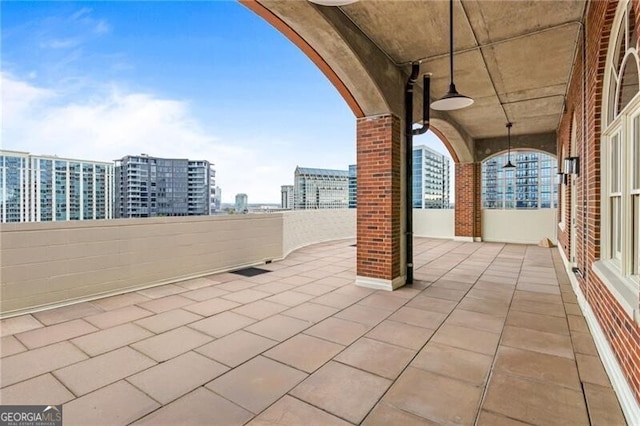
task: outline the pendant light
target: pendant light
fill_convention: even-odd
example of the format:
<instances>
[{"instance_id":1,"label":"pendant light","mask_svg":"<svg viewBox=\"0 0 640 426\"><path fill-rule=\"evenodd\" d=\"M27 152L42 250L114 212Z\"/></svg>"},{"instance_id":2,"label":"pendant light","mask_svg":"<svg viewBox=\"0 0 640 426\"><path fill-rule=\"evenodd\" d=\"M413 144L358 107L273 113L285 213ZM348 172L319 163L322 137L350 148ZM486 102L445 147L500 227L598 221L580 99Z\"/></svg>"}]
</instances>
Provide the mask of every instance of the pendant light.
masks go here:
<instances>
[{"instance_id":1,"label":"pendant light","mask_svg":"<svg viewBox=\"0 0 640 426\"><path fill-rule=\"evenodd\" d=\"M507 169L516 168L516 166L515 165L511 163L510 157L511 141L511 136L510 136L512 124L511 122L507 122L506 126L508 130L508 160L507 164L503 166L503 169Z\"/></svg>"},{"instance_id":2,"label":"pendant light","mask_svg":"<svg viewBox=\"0 0 640 426\"><path fill-rule=\"evenodd\" d=\"M449 25L450 47L450 80L449 91L440 99L431 103L431 108L437 110L448 111L455 110L467 107L473 104L474 100L471 98L458 93L455 86L453 78L453 30L453 0L450 0L449 9Z\"/></svg>"}]
</instances>

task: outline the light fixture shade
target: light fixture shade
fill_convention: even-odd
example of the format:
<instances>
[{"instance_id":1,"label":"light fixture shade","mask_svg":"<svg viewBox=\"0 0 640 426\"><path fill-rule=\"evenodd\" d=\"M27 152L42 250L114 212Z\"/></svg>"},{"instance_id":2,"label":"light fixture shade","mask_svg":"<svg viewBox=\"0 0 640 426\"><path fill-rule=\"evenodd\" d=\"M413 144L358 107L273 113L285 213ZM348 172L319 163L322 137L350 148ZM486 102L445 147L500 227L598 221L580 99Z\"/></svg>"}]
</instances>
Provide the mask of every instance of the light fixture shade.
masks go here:
<instances>
[{"instance_id":1,"label":"light fixture shade","mask_svg":"<svg viewBox=\"0 0 640 426\"><path fill-rule=\"evenodd\" d=\"M309 0L310 2L321 5L326 6L341 6L350 4L355 2L359 0Z\"/></svg>"},{"instance_id":2,"label":"light fixture shade","mask_svg":"<svg viewBox=\"0 0 640 426\"><path fill-rule=\"evenodd\" d=\"M509 159L507 164L503 166L503 169L509 169L516 168L516 166L509 160L511 159Z\"/></svg>"},{"instance_id":3,"label":"light fixture shade","mask_svg":"<svg viewBox=\"0 0 640 426\"><path fill-rule=\"evenodd\" d=\"M451 84L449 90L442 98L431 103L431 108L437 110L446 111L450 111L464 108L469 106L475 103L473 99L463 95L459 94L456 89L454 84Z\"/></svg>"}]
</instances>

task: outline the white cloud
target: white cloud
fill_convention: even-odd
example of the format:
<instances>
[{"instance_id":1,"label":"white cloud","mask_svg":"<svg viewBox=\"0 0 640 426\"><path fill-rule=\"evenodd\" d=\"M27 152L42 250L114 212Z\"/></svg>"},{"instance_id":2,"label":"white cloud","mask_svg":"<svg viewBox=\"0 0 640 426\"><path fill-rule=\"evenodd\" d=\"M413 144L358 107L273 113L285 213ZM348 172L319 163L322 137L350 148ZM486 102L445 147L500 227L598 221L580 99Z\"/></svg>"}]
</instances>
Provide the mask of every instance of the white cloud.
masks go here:
<instances>
[{"instance_id":1,"label":"white cloud","mask_svg":"<svg viewBox=\"0 0 640 426\"><path fill-rule=\"evenodd\" d=\"M237 192L248 192L250 202L276 202L279 198L280 184L291 183L293 171L279 166L274 155L269 149L279 142L232 139L221 140L208 132L194 118L187 102L160 98L148 93L128 93L114 86L88 99L66 100L61 92L46 88L41 88L2 73L2 148L88 160L109 161L131 154L146 153L153 156L198 159L206 159L216 164L218 186L222 186L224 201L231 201Z\"/></svg>"}]
</instances>

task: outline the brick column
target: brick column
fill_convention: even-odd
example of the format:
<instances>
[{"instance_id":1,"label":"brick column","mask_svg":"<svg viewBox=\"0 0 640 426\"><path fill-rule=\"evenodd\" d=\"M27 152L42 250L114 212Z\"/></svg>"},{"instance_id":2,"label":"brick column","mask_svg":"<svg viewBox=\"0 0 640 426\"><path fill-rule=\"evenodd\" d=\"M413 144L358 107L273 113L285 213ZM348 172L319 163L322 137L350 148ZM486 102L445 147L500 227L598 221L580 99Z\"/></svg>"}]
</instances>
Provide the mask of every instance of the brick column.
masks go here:
<instances>
[{"instance_id":1,"label":"brick column","mask_svg":"<svg viewBox=\"0 0 640 426\"><path fill-rule=\"evenodd\" d=\"M360 118L357 122L357 271L356 285L379 289L392 290L405 283L405 273L401 263L401 254L404 250L401 244L402 199L401 188L402 140L401 121L396 115L383 115L379 116Z\"/></svg>"},{"instance_id":2,"label":"brick column","mask_svg":"<svg viewBox=\"0 0 640 426\"><path fill-rule=\"evenodd\" d=\"M463 241L481 241L481 235L481 163L456 163L455 168L455 239Z\"/></svg>"}]
</instances>

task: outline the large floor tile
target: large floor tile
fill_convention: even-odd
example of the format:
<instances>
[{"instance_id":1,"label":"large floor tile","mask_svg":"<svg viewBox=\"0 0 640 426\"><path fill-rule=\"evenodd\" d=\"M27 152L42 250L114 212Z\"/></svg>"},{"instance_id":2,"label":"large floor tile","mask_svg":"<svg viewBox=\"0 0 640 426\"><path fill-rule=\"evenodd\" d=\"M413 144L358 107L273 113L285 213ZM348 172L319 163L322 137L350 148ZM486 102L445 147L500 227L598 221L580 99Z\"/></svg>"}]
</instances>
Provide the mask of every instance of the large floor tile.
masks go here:
<instances>
[{"instance_id":1,"label":"large floor tile","mask_svg":"<svg viewBox=\"0 0 640 426\"><path fill-rule=\"evenodd\" d=\"M290 394L321 409L353 423L360 423L366 415L377 402L390 385L391 381L336 362L329 362L299 385Z\"/></svg>"},{"instance_id":2,"label":"large floor tile","mask_svg":"<svg viewBox=\"0 0 640 426\"><path fill-rule=\"evenodd\" d=\"M219 338L235 331L243 328L255 322L255 320L251 318L231 312L224 312L214 316L198 321L189 325L192 328L213 337Z\"/></svg>"},{"instance_id":3,"label":"large floor tile","mask_svg":"<svg viewBox=\"0 0 640 426\"><path fill-rule=\"evenodd\" d=\"M413 350L370 339L363 337L351 345L336 357L335 360L389 379L395 380L413 357L417 353Z\"/></svg>"},{"instance_id":4,"label":"large floor tile","mask_svg":"<svg viewBox=\"0 0 640 426\"><path fill-rule=\"evenodd\" d=\"M281 314L288 316L315 323L320 321L338 312L338 309L323 305L310 302L306 302L293 308L289 309Z\"/></svg>"},{"instance_id":5,"label":"large floor tile","mask_svg":"<svg viewBox=\"0 0 640 426\"><path fill-rule=\"evenodd\" d=\"M298 426L302 425L311 426L349 426L350 424L328 413L295 398L286 395L246 425L248 426L272 426L276 425L283 426Z\"/></svg>"},{"instance_id":6,"label":"large floor tile","mask_svg":"<svg viewBox=\"0 0 640 426\"><path fill-rule=\"evenodd\" d=\"M494 357L445 345L434 343L429 343L416 357L411 363L411 366L442 375L465 381L477 386L483 385L487 379Z\"/></svg>"},{"instance_id":7,"label":"large floor tile","mask_svg":"<svg viewBox=\"0 0 640 426\"><path fill-rule=\"evenodd\" d=\"M126 323L119 326L103 330L73 339L71 342L78 347L91 356L95 356L136 342L152 336L152 333L139 326L132 323Z\"/></svg>"},{"instance_id":8,"label":"large floor tile","mask_svg":"<svg viewBox=\"0 0 640 426\"><path fill-rule=\"evenodd\" d=\"M115 309L102 313L83 318L96 327L103 329L112 327L153 315L153 312L141 308L136 306L127 306Z\"/></svg>"},{"instance_id":9,"label":"large floor tile","mask_svg":"<svg viewBox=\"0 0 640 426\"><path fill-rule=\"evenodd\" d=\"M54 343L91 333L91 332L99 330L82 319L77 319L70 321L32 330L14 335L23 344L30 349L48 345Z\"/></svg>"},{"instance_id":10,"label":"large floor tile","mask_svg":"<svg viewBox=\"0 0 640 426\"><path fill-rule=\"evenodd\" d=\"M242 408L204 388L200 388L159 409L133 424L139 426L143 425L156 426L191 425L232 426L240 426L246 423L254 415Z\"/></svg>"},{"instance_id":11,"label":"large floor tile","mask_svg":"<svg viewBox=\"0 0 640 426\"><path fill-rule=\"evenodd\" d=\"M291 366L308 373L311 373L320 367L345 348L344 346L321 339L303 334L298 334L264 353L265 356Z\"/></svg>"},{"instance_id":12,"label":"large floor tile","mask_svg":"<svg viewBox=\"0 0 640 426\"><path fill-rule=\"evenodd\" d=\"M108 311L117 309L133 305L147 301L152 300L147 297L137 293L127 293L95 300L90 303L97 306L103 310Z\"/></svg>"},{"instance_id":13,"label":"large floor tile","mask_svg":"<svg viewBox=\"0 0 640 426\"><path fill-rule=\"evenodd\" d=\"M584 383L584 389L590 420L592 425L612 426L622 426L627 424L625 420L617 398L615 393L611 387L604 387L589 383Z\"/></svg>"},{"instance_id":14,"label":"large floor tile","mask_svg":"<svg viewBox=\"0 0 640 426\"><path fill-rule=\"evenodd\" d=\"M137 293L149 298L154 299L162 298L168 296L181 293L186 291L186 289L182 287L172 284L166 284L168 285L163 285L140 290Z\"/></svg>"},{"instance_id":15,"label":"large floor tile","mask_svg":"<svg viewBox=\"0 0 640 426\"><path fill-rule=\"evenodd\" d=\"M496 316L478 312L469 311L462 309L455 309L447 319L446 324L456 325L464 327L468 327L480 330L487 331L494 333L501 333L502 329L504 326L504 318L500 316Z\"/></svg>"},{"instance_id":16,"label":"large floor tile","mask_svg":"<svg viewBox=\"0 0 640 426\"><path fill-rule=\"evenodd\" d=\"M119 349L57 370L52 374L76 395L83 395L127 377L138 372L148 368L156 364L153 360L142 354L128 347Z\"/></svg>"},{"instance_id":17,"label":"large floor tile","mask_svg":"<svg viewBox=\"0 0 640 426\"><path fill-rule=\"evenodd\" d=\"M261 320L267 318L283 311L289 308L287 306L264 300L259 300L254 302L242 305L232 310L232 312L240 314L257 320Z\"/></svg>"},{"instance_id":18,"label":"large floor tile","mask_svg":"<svg viewBox=\"0 0 640 426\"><path fill-rule=\"evenodd\" d=\"M158 408L159 404L139 390L125 381L120 381L67 403L63 407L63 421L65 426L85 426L93 424L111 425L122 424L128 424Z\"/></svg>"},{"instance_id":19,"label":"large floor tile","mask_svg":"<svg viewBox=\"0 0 640 426\"><path fill-rule=\"evenodd\" d=\"M158 334L202 319L202 316L180 309L176 309L158 314L135 321L136 324L154 333Z\"/></svg>"},{"instance_id":20,"label":"large floor tile","mask_svg":"<svg viewBox=\"0 0 640 426\"><path fill-rule=\"evenodd\" d=\"M375 326L391 314L392 312L382 309L357 304L346 308L334 315L335 318L339 318L361 323L370 327Z\"/></svg>"},{"instance_id":21,"label":"large floor tile","mask_svg":"<svg viewBox=\"0 0 640 426\"><path fill-rule=\"evenodd\" d=\"M358 302L358 305L366 306L378 309L382 309L392 311L396 310L407 303L409 301L405 298L401 297L395 297L395 292L390 293L386 292L384 293L375 293L368 296Z\"/></svg>"},{"instance_id":22,"label":"large floor tile","mask_svg":"<svg viewBox=\"0 0 640 426\"><path fill-rule=\"evenodd\" d=\"M416 350L420 349L429 339L434 334L435 330L415 326L387 319L382 322L369 332L366 336L373 339L403 347Z\"/></svg>"},{"instance_id":23,"label":"large floor tile","mask_svg":"<svg viewBox=\"0 0 640 426\"><path fill-rule=\"evenodd\" d=\"M184 354L129 377L126 380L157 401L164 405L179 397L212 380L228 370L225 366L195 352L188 352Z\"/></svg>"},{"instance_id":24,"label":"large floor tile","mask_svg":"<svg viewBox=\"0 0 640 426\"><path fill-rule=\"evenodd\" d=\"M155 360L159 362L165 361L193 349L203 345L213 340L210 336L187 327L180 327L180 328L169 331L132 344L131 347Z\"/></svg>"},{"instance_id":25,"label":"large floor tile","mask_svg":"<svg viewBox=\"0 0 640 426\"><path fill-rule=\"evenodd\" d=\"M391 320L429 329L437 329L446 318L446 314L408 307L402 307L395 312L388 318Z\"/></svg>"},{"instance_id":26,"label":"large floor tile","mask_svg":"<svg viewBox=\"0 0 640 426\"><path fill-rule=\"evenodd\" d=\"M235 367L263 352L277 344L277 342L258 335L241 330L237 331L196 349L197 352L231 367Z\"/></svg>"},{"instance_id":27,"label":"large floor tile","mask_svg":"<svg viewBox=\"0 0 640 426\"><path fill-rule=\"evenodd\" d=\"M430 341L466 350L481 353L487 355L492 355L495 353L500 335L498 334L466 327L462 327L445 323L435 334Z\"/></svg>"},{"instance_id":28,"label":"large floor tile","mask_svg":"<svg viewBox=\"0 0 640 426\"><path fill-rule=\"evenodd\" d=\"M232 301L219 298L212 298L196 303L185 306L184 309L190 312L206 317L230 310L237 307L241 306L241 304Z\"/></svg>"},{"instance_id":29,"label":"large floor tile","mask_svg":"<svg viewBox=\"0 0 640 426\"><path fill-rule=\"evenodd\" d=\"M313 298L314 296L298 292L292 290L288 290L270 297L266 298L265 300L284 305L291 307L293 307L305 302Z\"/></svg>"},{"instance_id":30,"label":"large floor tile","mask_svg":"<svg viewBox=\"0 0 640 426\"><path fill-rule=\"evenodd\" d=\"M180 294L182 296L198 302L200 302L222 296L229 294L229 292L218 288L209 284L209 286L204 287L196 289ZM212 281L204 279L210 283Z\"/></svg>"},{"instance_id":31,"label":"large floor tile","mask_svg":"<svg viewBox=\"0 0 640 426\"><path fill-rule=\"evenodd\" d=\"M370 413L366 418L362 424L364 426L386 426L391 425L414 426L437 426L438 423L429 420L395 408L381 401Z\"/></svg>"},{"instance_id":32,"label":"large floor tile","mask_svg":"<svg viewBox=\"0 0 640 426\"><path fill-rule=\"evenodd\" d=\"M278 314L266 319L246 327L246 330L273 340L282 341L304 330L312 325L312 323L294 318Z\"/></svg>"},{"instance_id":33,"label":"large floor tile","mask_svg":"<svg viewBox=\"0 0 640 426\"><path fill-rule=\"evenodd\" d=\"M81 318L102 312L102 310L90 302L84 302L58 308L46 310L34 313L33 316L44 325L49 325L58 324L58 323Z\"/></svg>"},{"instance_id":34,"label":"large floor tile","mask_svg":"<svg viewBox=\"0 0 640 426\"><path fill-rule=\"evenodd\" d=\"M580 380L585 383L589 383L606 387L611 386L611 383L599 357L597 356L581 354L575 354L578 367L578 371L580 376Z\"/></svg>"},{"instance_id":35,"label":"large floor tile","mask_svg":"<svg viewBox=\"0 0 640 426\"><path fill-rule=\"evenodd\" d=\"M262 411L280 398L308 376L300 371L264 357L258 356L209 383L206 387L229 400L256 414Z\"/></svg>"},{"instance_id":36,"label":"large floor tile","mask_svg":"<svg viewBox=\"0 0 640 426\"><path fill-rule=\"evenodd\" d=\"M528 426L528 423L524 423L514 419L509 418L500 414L490 412L483 410L479 414L477 422L477 426Z\"/></svg>"},{"instance_id":37,"label":"large floor tile","mask_svg":"<svg viewBox=\"0 0 640 426\"><path fill-rule=\"evenodd\" d=\"M581 385L575 361L564 357L555 356L506 346L500 346L497 355L493 372L519 376L542 382L579 390Z\"/></svg>"},{"instance_id":38,"label":"large floor tile","mask_svg":"<svg viewBox=\"0 0 640 426\"><path fill-rule=\"evenodd\" d=\"M0 357L4 357L16 354L22 352L26 351L28 349L21 343L14 336L11 335L0 338Z\"/></svg>"},{"instance_id":39,"label":"large floor tile","mask_svg":"<svg viewBox=\"0 0 640 426\"><path fill-rule=\"evenodd\" d=\"M584 398L582 392L563 387L519 377L501 374L494 374L489 383L485 400L483 404L484 409L505 415L509 417L526 423L546 425L588 425L589 421Z\"/></svg>"},{"instance_id":40,"label":"large floor tile","mask_svg":"<svg viewBox=\"0 0 640 426\"><path fill-rule=\"evenodd\" d=\"M138 304L138 306L149 311L156 313L160 313L179 308L194 303L194 301L180 295L171 295L168 296L152 300Z\"/></svg>"},{"instance_id":41,"label":"large floor tile","mask_svg":"<svg viewBox=\"0 0 640 426\"><path fill-rule=\"evenodd\" d=\"M32 330L38 328L43 327L43 324L30 315L22 315L14 317L0 320L0 335L2 337Z\"/></svg>"},{"instance_id":42,"label":"large floor tile","mask_svg":"<svg viewBox=\"0 0 640 426\"><path fill-rule=\"evenodd\" d=\"M249 303L271 296L271 293L264 292L256 290L252 288L251 289L247 289L236 292L230 293L221 297L221 298L243 304Z\"/></svg>"},{"instance_id":43,"label":"large floor tile","mask_svg":"<svg viewBox=\"0 0 640 426\"><path fill-rule=\"evenodd\" d=\"M451 301L443 299L425 296L421 294L422 295L417 296L407 303L406 306L414 308L421 309L433 312L437 312L441 313L448 314L454 309L457 304L457 301Z\"/></svg>"},{"instance_id":44,"label":"large floor tile","mask_svg":"<svg viewBox=\"0 0 640 426\"><path fill-rule=\"evenodd\" d=\"M474 422L483 389L467 383L412 367L408 367L384 397L383 402L405 411L441 424L455 424L470 425Z\"/></svg>"},{"instance_id":45,"label":"large floor tile","mask_svg":"<svg viewBox=\"0 0 640 426\"><path fill-rule=\"evenodd\" d=\"M84 360L88 358L86 354L70 343L65 341L3 358L0 373L0 382L4 387L63 367Z\"/></svg>"},{"instance_id":46,"label":"large floor tile","mask_svg":"<svg viewBox=\"0 0 640 426\"><path fill-rule=\"evenodd\" d=\"M516 327L506 326L503 335L501 343L502 345L514 347L567 358L574 359L574 353L570 337L552 333L547 333L539 331Z\"/></svg>"},{"instance_id":47,"label":"large floor tile","mask_svg":"<svg viewBox=\"0 0 640 426\"><path fill-rule=\"evenodd\" d=\"M543 315L513 310L509 312L507 319L506 324L510 326L525 328L545 332L565 335L569 335L569 329L566 318L558 317L550 315Z\"/></svg>"},{"instance_id":48,"label":"large floor tile","mask_svg":"<svg viewBox=\"0 0 640 426\"><path fill-rule=\"evenodd\" d=\"M0 405L58 405L76 398L72 393L50 374L46 374L0 389Z\"/></svg>"},{"instance_id":49,"label":"large floor tile","mask_svg":"<svg viewBox=\"0 0 640 426\"><path fill-rule=\"evenodd\" d=\"M317 337L343 345L349 345L360 337L370 329L369 327L363 324L354 322L332 317L330 317L310 328L305 330L305 334L311 335Z\"/></svg>"}]
</instances>

